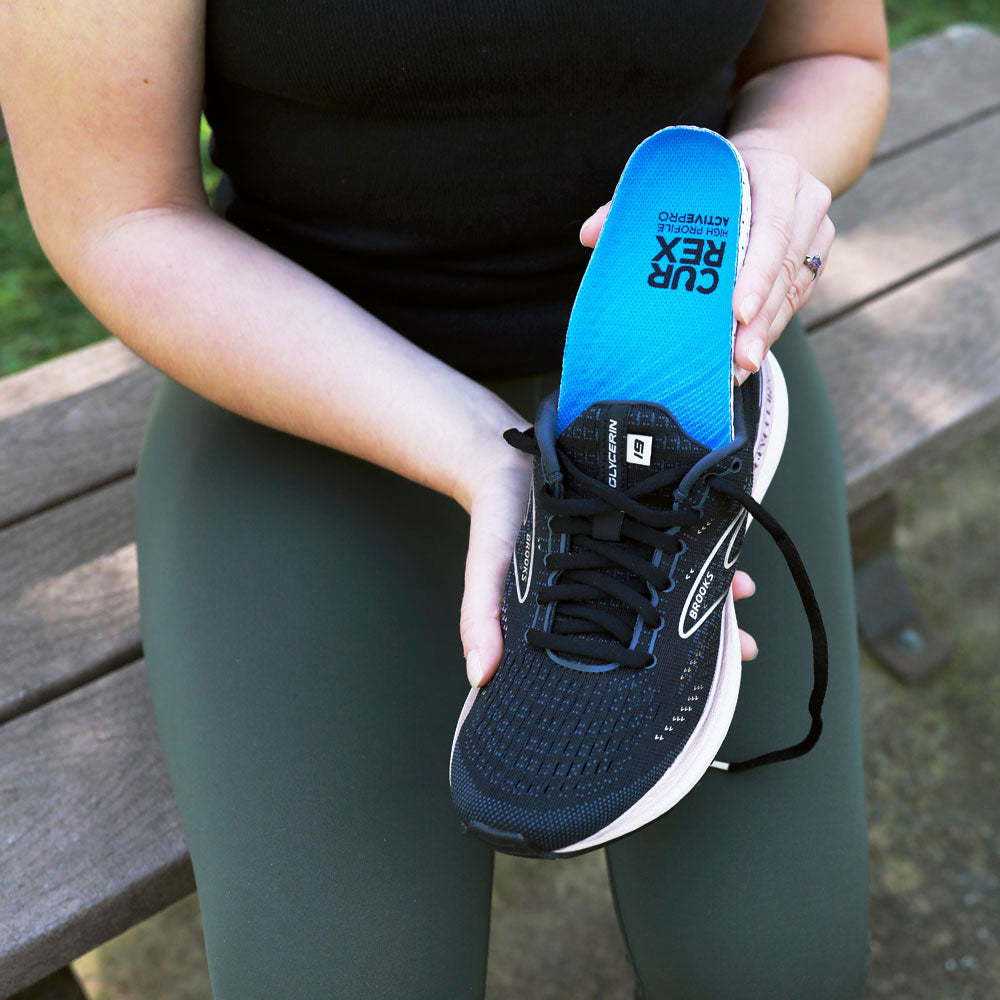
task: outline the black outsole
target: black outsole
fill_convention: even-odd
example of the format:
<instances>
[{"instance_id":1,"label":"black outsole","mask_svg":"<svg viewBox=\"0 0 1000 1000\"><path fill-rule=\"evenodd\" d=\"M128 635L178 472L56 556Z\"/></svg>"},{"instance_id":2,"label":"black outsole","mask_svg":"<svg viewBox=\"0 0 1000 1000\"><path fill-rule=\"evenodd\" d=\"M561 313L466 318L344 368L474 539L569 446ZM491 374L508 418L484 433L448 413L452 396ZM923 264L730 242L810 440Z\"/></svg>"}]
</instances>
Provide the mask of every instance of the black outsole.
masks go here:
<instances>
[{"instance_id":1,"label":"black outsole","mask_svg":"<svg viewBox=\"0 0 1000 1000\"><path fill-rule=\"evenodd\" d=\"M496 828L477 821L472 821L464 825L464 830L497 851L519 857L546 859L555 859L562 857L553 852L544 850L531 842L522 834Z\"/></svg>"}]
</instances>

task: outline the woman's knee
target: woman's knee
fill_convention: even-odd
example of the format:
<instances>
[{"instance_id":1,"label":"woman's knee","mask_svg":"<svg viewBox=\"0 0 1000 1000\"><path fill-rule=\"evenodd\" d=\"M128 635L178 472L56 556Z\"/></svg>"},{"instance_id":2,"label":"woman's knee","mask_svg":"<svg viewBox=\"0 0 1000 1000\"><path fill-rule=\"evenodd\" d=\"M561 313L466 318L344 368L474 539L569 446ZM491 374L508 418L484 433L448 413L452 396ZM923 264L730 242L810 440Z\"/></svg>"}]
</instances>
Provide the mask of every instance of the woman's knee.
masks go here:
<instances>
[{"instance_id":1,"label":"woman's knee","mask_svg":"<svg viewBox=\"0 0 1000 1000\"><path fill-rule=\"evenodd\" d=\"M643 1000L862 1000L871 956L866 913L833 920L820 900L808 921L792 918L776 921L763 918L735 927L727 921L708 928L699 941L691 935L664 939L657 947L642 947L640 955L632 947L632 956Z\"/></svg>"},{"instance_id":2,"label":"woman's knee","mask_svg":"<svg viewBox=\"0 0 1000 1000\"><path fill-rule=\"evenodd\" d=\"M609 871L629 952L647 1000L858 1000L863 995L869 957L868 853L862 797L847 768L822 767L807 758L744 774L738 785L710 774L673 812L608 849Z\"/></svg>"}]
</instances>

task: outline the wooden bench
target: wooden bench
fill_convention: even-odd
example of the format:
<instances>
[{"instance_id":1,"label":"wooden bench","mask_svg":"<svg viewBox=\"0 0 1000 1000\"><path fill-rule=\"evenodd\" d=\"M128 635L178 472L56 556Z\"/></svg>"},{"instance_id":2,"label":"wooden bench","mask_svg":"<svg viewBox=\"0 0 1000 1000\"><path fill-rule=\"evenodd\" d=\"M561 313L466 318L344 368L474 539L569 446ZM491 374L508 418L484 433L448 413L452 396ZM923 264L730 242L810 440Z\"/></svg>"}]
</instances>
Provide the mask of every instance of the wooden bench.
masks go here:
<instances>
[{"instance_id":1,"label":"wooden bench","mask_svg":"<svg viewBox=\"0 0 1000 1000\"><path fill-rule=\"evenodd\" d=\"M192 871L155 732L140 646L132 504L134 463L158 374L116 341L107 341L0 381L0 983L0 996L58 1000L83 997L68 962L194 890ZM839 242L806 316L815 349L831 385L842 431L850 507L857 532L861 623L902 671L919 672L948 650L919 622L887 547L891 532L892 491L899 479L996 423L1000 414L1000 223L1000 38L978 29L956 28L894 53L894 106L876 161L865 178L833 207Z\"/></svg>"}]
</instances>

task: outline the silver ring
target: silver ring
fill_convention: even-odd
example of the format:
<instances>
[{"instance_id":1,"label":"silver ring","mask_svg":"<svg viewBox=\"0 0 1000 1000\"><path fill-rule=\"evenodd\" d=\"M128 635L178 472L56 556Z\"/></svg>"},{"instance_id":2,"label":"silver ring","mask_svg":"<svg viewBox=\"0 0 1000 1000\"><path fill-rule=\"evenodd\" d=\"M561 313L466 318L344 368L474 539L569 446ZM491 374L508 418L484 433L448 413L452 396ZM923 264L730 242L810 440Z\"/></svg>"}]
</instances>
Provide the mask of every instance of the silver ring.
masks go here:
<instances>
[{"instance_id":1,"label":"silver ring","mask_svg":"<svg viewBox=\"0 0 1000 1000\"><path fill-rule=\"evenodd\" d=\"M818 255L812 255L806 257L803 262L805 266L809 268L811 272L811 280L815 281L821 267L823 266L821 257Z\"/></svg>"}]
</instances>

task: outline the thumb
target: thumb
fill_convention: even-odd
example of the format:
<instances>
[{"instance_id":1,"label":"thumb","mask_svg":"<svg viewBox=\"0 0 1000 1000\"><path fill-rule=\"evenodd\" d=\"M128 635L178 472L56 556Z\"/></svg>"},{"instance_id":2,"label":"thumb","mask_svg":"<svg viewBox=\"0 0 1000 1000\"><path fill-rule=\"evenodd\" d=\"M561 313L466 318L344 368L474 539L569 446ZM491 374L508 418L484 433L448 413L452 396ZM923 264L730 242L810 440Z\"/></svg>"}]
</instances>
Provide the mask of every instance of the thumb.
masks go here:
<instances>
[{"instance_id":1,"label":"thumb","mask_svg":"<svg viewBox=\"0 0 1000 1000\"><path fill-rule=\"evenodd\" d=\"M511 543L504 533L499 534L473 515L470 528L470 536L465 575L465 588L461 611L460 633L465 654L469 683L474 687L481 686L493 676L499 664L503 649L503 642L499 618L504 586L511 556Z\"/></svg>"},{"instance_id":2,"label":"thumb","mask_svg":"<svg viewBox=\"0 0 1000 1000\"><path fill-rule=\"evenodd\" d=\"M594 248L608 214L610 207L610 201L595 211L582 225L579 237L581 244Z\"/></svg>"}]
</instances>

